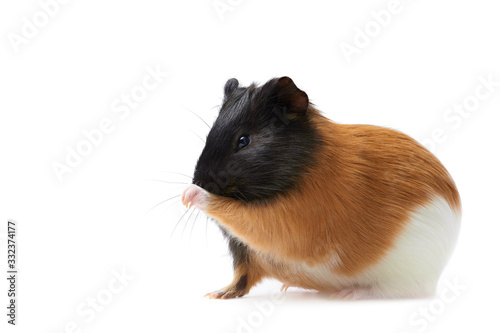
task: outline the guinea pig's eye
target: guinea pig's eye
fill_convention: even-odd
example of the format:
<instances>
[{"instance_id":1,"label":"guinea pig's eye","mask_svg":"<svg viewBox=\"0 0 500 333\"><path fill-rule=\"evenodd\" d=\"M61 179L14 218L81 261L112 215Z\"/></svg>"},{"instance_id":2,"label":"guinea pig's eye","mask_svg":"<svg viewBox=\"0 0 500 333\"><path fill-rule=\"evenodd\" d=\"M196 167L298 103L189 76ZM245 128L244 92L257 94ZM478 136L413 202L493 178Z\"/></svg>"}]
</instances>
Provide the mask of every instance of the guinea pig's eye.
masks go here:
<instances>
[{"instance_id":1,"label":"guinea pig's eye","mask_svg":"<svg viewBox=\"0 0 500 333\"><path fill-rule=\"evenodd\" d=\"M250 138L248 136L244 135L245 136L241 136L238 140L238 149L241 149L247 146L250 142Z\"/></svg>"}]
</instances>

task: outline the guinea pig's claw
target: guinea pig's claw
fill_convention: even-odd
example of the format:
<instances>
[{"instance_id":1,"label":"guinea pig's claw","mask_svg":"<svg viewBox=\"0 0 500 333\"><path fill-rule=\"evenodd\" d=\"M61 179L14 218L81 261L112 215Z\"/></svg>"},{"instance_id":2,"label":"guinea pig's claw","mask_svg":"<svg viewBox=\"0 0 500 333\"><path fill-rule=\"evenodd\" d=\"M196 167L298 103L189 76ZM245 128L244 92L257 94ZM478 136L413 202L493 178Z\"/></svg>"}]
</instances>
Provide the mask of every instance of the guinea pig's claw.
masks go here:
<instances>
[{"instance_id":1,"label":"guinea pig's claw","mask_svg":"<svg viewBox=\"0 0 500 333\"><path fill-rule=\"evenodd\" d=\"M290 286L285 284L283 284L280 290L280 292L284 292L282 291L286 292Z\"/></svg>"},{"instance_id":2,"label":"guinea pig's claw","mask_svg":"<svg viewBox=\"0 0 500 333\"><path fill-rule=\"evenodd\" d=\"M192 184L187 187L183 192L181 198L183 205L187 207L188 209L194 206L203 211L205 211L207 206L208 198L208 194L205 190L200 187L196 185Z\"/></svg>"},{"instance_id":3,"label":"guinea pig's claw","mask_svg":"<svg viewBox=\"0 0 500 333\"><path fill-rule=\"evenodd\" d=\"M245 293L244 291L232 289L224 289L212 292L211 292L204 295L206 297L208 296L209 299L230 299L238 297L242 297Z\"/></svg>"}]
</instances>

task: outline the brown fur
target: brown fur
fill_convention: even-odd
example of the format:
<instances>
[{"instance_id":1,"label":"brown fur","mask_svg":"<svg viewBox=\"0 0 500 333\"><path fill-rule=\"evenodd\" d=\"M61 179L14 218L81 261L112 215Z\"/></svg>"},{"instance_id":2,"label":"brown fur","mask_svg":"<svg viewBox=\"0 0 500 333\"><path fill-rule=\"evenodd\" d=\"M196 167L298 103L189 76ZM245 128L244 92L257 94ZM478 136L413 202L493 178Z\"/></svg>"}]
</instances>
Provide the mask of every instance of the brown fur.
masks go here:
<instances>
[{"instance_id":1,"label":"brown fur","mask_svg":"<svg viewBox=\"0 0 500 333\"><path fill-rule=\"evenodd\" d=\"M391 248L397 236L403 231L410 214L436 196L442 196L454 210L460 211L460 199L454 183L446 170L435 156L413 139L395 130L367 125L343 125L334 123L323 117L315 110L310 108L314 125L320 133L324 144L315 158L315 163L303 176L300 187L269 203L249 204L230 198L210 195L207 213L215 218L235 236L248 245L251 251L248 267L236 269L251 274L245 293L264 276L272 276L295 285L307 288L322 289L315 282L304 277L291 277L292 272L279 269L273 262L292 260L314 265L328 261L334 253L340 257L340 263L336 268L336 274L352 277L378 262Z\"/></svg>"}]
</instances>

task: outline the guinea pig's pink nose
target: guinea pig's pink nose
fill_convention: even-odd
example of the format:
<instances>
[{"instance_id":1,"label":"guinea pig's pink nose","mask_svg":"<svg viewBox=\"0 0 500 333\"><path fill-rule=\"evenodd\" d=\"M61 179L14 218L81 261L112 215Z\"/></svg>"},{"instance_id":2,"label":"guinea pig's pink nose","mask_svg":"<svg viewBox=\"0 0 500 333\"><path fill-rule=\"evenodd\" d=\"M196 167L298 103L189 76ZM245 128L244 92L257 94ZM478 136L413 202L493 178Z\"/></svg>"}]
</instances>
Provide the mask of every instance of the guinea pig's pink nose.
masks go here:
<instances>
[{"instance_id":1,"label":"guinea pig's pink nose","mask_svg":"<svg viewBox=\"0 0 500 333\"><path fill-rule=\"evenodd\" d=\"M182 196L182 204L189 208L194 205L194 206L203 211L205 211L207 206L208 198L208 193L203 189L197 185L191 184L183 191Z\"/></svg>"}]
</instances>

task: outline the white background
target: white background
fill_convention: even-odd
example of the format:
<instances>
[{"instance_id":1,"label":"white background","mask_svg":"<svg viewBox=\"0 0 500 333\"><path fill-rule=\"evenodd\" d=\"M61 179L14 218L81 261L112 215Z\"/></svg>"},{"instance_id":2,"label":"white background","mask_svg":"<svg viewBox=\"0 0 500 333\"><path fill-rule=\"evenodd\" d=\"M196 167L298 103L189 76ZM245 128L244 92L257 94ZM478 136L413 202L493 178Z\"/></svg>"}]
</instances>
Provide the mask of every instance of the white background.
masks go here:
<instances>
[{"instance_id":1,"label":"white background","mask_svg":"<svg viewBox=\"0 0 500 333\"><path fill-rule=\"evenodd\" d=\"M387 9L390 1L275 1L253 0L229 1L230 9L219 16L212 1L71 1L61 5L45 23L37 0L3 1L0 6L0 157L1 271L5 271L7 218L18 220L19 265L18 326L6 325L7 281L0 282L1 331L36 332L216 332L427 332L496 331L498 326L500 227L498 162L500 89L499 85L464 117L446 110L467 100L472 103L481 77L500 82L499 7L494 1L401 1L397 12L379 32L372 13ZM186 177L164 171L191 174L209 128L189 110L211 123L215 119L226 79L236 77L245 85L288 74L329 118L341 123L366 123L396 128L427 144L435 134L433 150L454 177L463 199L463 225L458 246L438 288L436 299L343 302L294 288L279 301L271 301L279 292L280 282L267 280L241 299L223 301L205 299L204 294L227 285L232 278L231 259L218 229L201 215L183 219L173 231L184 210L177 198L148 211L159 202L179 194L185 185L153 181L190 182ZM74 149L86 139L82 132L96 129L103 119L110 119L114 126L81 162L58 180L52 163L65 163L68 147ZM122 95L139 89L149 67L169 73L126 117L114 111ZM370 41L348 60L341 50L342 43L354 44L358 29L372 28ZM26 20L33 23L33 15L41 27L16 47L12 40L28 31ZM113 276L123 270L133 278L121 285ZM461 285L454 293L448 286L451 282ZM88 305L96 297L99 312Z\"/></svg>"}]
</instances>

